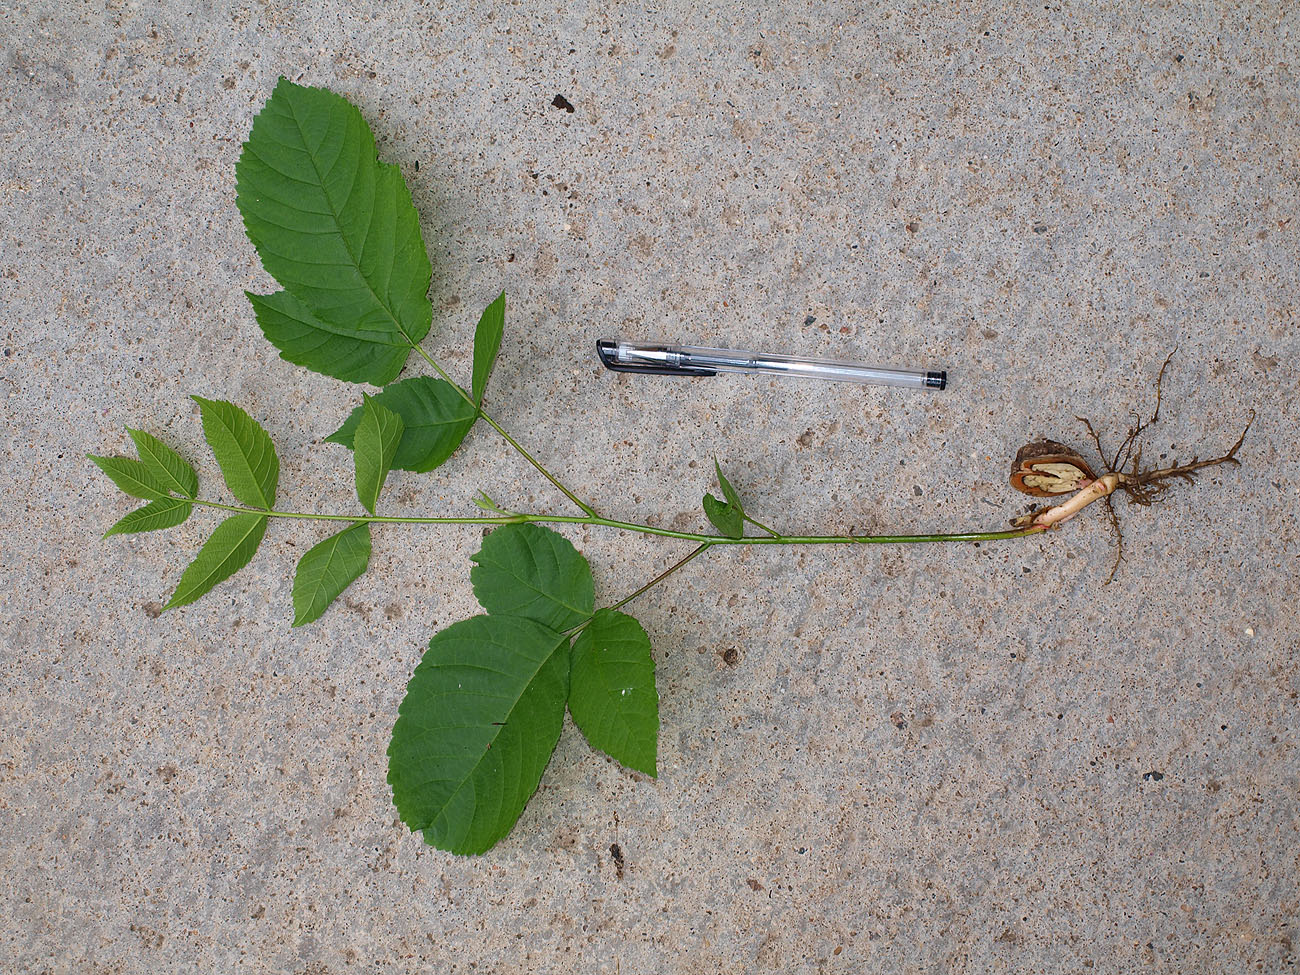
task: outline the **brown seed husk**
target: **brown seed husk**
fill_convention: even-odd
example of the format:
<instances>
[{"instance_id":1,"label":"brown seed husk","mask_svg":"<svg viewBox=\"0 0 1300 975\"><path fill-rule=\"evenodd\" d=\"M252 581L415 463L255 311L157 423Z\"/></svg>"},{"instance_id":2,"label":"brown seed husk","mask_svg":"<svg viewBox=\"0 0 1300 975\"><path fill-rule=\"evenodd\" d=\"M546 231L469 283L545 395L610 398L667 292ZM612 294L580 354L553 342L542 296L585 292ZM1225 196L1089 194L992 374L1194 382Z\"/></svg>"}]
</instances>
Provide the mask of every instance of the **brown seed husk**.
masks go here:
<instances>
[{"instance_id":1,"label":"brown seed husk","mask_svg":"<svg viewBox=\"0 0 1300 975\"><path fill-rule=\"evenodd\" d=\"M1011 485L1017 490L1035 497L1051 497L1075 491L1095 480L1096 476L1087 462L1078 452L1061 443L1048 440L1041 440L1026 445L1019 450L1013 463L1010 479Z\"/></svg>"}]
</instances>

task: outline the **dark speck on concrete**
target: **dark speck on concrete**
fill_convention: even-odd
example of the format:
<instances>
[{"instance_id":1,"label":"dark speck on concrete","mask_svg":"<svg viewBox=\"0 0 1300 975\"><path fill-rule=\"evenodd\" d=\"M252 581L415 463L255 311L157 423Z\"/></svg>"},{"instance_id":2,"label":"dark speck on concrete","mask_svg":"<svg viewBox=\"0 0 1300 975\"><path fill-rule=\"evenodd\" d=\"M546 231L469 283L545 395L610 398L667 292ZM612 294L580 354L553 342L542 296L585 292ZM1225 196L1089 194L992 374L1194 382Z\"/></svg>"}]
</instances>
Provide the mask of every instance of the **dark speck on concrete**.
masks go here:
<instances>
[{"instance_id":1,"label":"dark speck on concrete","mask_svg":"<svg viewBox=\"0 0 1300 975\"><path fill-rule=\"evenodd\" d=\"M616 843L612 843L609 848L610 854L615 866L618 879L622 879L624 875L625 861L620 844Z\"/></svg>"},{"instance_id":2,"label":"dark speck on concrete","mask_svg":"<svg viewBox=\"0 0 1300 975\"><path fill-rule=\"evenodd\" d=\"M1153 770L1142 775L1143 781L1160 781L1164 778L1164 774L1162 772Z\"/></svg>"},{"instance_id":3,"label":"dark speck on concrete","mask_svg":"<svg viewBox=\"0 0 1300 975\"><path fill-rule=\"evenodd\" d=\"M574 106L561 94L556 94L551 104L553 107L561 109L568 113L573 113L575 110Z\"/></svg>"}]
</instances>

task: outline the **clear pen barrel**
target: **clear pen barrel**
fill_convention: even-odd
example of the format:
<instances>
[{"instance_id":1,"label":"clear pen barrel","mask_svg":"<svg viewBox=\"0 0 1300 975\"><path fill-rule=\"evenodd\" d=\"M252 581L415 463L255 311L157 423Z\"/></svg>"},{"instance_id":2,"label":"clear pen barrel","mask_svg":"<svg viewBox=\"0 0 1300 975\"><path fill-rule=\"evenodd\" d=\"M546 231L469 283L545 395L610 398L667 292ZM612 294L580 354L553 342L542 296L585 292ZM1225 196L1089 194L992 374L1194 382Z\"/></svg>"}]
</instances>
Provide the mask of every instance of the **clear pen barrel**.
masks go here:
<instances>
[{"instance_id":1,"label":"clear pen barrel","mask_svg":"<svg viewBox=\"0 0 1300 975\"><path fill-rule=\"evenodd\" d=\"M887 385L920 389L935 388L926 371L889 369L848 362L700 347L680 347L683 365L705 367L727 372L780 374L796 377L877 385Z\"/></svg>"},{"instance_id":2,"label":"clear pen barrel","mask_svg":"<svg viewBox=\"0 0 1300 975\"><path fill-rule=\"evenodd\" d=\"M620 365L672 370L710 372L726 372L750 374L766 374L932 390L946 388L946 373L938 371L888 369L856 363L706 347L645 345L619 342L609 343L611 358Z\"/></svg>"}]
</instances>

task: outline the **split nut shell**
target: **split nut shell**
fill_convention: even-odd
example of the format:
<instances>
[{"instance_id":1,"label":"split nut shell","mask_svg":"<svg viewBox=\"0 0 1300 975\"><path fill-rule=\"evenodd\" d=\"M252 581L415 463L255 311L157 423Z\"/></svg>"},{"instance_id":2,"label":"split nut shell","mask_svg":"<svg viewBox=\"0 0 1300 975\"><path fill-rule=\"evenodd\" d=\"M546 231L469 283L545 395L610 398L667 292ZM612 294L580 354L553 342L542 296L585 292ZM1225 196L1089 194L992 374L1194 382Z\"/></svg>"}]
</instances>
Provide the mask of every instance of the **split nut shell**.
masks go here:
<instances>
[{"instance_id":1,"label":"split nut shell","mask_svg":"<svg viewBox=\"0 0 1300 975\"><path fill-rule=\"evenodd\" d=\"M1014 460L1009 482L1017 490L1036 497L1051 497L1076 491L1095 480L1096 476L1084 458L1066 445L1051 440L1040 440L1022 447Z\"/></svg>"}]
</instances>

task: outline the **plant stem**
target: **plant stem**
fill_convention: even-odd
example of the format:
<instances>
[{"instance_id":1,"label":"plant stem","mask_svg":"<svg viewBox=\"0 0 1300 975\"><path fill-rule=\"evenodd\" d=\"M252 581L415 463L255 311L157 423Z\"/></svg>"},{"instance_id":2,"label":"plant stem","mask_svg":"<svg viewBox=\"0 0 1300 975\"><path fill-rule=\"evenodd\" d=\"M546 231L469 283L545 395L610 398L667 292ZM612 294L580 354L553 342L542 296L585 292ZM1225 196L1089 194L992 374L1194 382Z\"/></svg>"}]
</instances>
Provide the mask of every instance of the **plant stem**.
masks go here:
<instances>
[{"instance_id":1,"label":"plant stem","mask_svg":"<svg viewBox=\"0 0 1300 975\"><path fill-rule=\"evenodd\" d=\"M698 556L702 554L711 547L711 543L707 542L701 544L685 556L632 593L608 608L612 610L617 610L646 592L666 579Z\"/></svg>"},{"instance_id":2,"label":"plant stem","mask_svg":"<svg viewBox=\"0 0 1300 975\"><path fill-rule=\"evenodd\" d=\"M554 476L521 445L495 420L480 408L480 416L487 423L515 450L576 505L592 517L597 517L596 512L592 506L582 500Z\"/></svg>"},{"instance_id":3,"label":"plant stem","mask_svg":"<svg viewBox=\"0 0 1300 975\"><path fill-rule=\"evenodd\" d=\"M774 537L780 537L779 533L762 523L746 514L742 516L744 520L749 522Z\"/></svg>"},{"instance_id":4,"label":"plant stem","mask_svg":"<svg viewBox=\"0 0 1300 975\"><path fill-rule=\"evenodd\" d=\"M458 524L501 525L525 523L573 524L599 526L640 534L675 538L709 546L724 545L899 544L938 542L979 542L1018 538L1046 531L1045 526L1035 525L1003 531L864 536L856 535L782 535L734 538L671 530L651 525L605 518L596 515L570 516L545 513L521 513L499 516L385 516L365 514L305 513L261 509L195 499L184 499L201 506L242 513L262 514L270 517L303 520L362 522L382 524Z\"/></svg>"},{"instance_id":5,"label":"plant stem","mask_svg":"<svg viewBox=\"0 0 1300 975\"><path fill-rule=\"evenodd\" d=\"M466 390L453 380L443 367L420 346L412 342L411 347L447 382L454 388L465 401L475 408L481 418L490 426L517 452L578 507L592 517L596 516L595 509L582 500L538 461L493 418L485 412Z\"/></svg>"}]
</instances>

